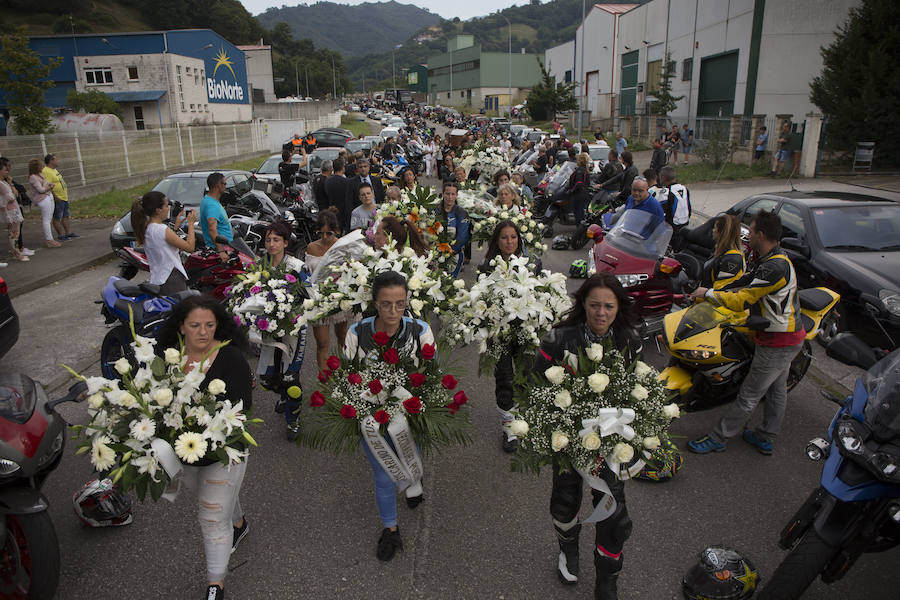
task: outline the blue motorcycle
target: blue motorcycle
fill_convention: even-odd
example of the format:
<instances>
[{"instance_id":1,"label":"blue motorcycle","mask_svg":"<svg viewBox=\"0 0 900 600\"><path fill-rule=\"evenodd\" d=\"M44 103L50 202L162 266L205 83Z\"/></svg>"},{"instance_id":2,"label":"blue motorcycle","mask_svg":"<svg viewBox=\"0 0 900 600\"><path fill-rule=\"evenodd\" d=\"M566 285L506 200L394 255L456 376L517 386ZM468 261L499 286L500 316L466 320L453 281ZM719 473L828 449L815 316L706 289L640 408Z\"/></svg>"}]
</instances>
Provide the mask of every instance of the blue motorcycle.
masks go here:
<instances>
[{"instance_id":1,"label":"blue motorcycle","mask_svg":"<svg viewBox=\"0 0 900 600\"><path fill-rule=\"evenodd\" d=\"M101 311L107 325L115 325L106 333L101 346L101 371L104 378L113 379L121 377L114 367L115 362L124 357L136 368L137 364L130 344L133 340L130 323L133 322L135 334L152 337L175 305L184 298L198 294L196 290L187 290L171 296L160 295L160 286L144 282L136 284L120 277L112 276L102 290Z\"/></svg>"},{"instance_id":2,"label":"blue motorcycle","mask_svg":"<svg viewBox=\"0 0 900 600\"><path fill-rule=\"evenodd\" d=\"M828 354L846 363L869 369L867 373L858 379L852 395L844 399L822 392L840 406L828 429L827 439L814 438L805 449L810 460L824 461L820 487L814 490L781 533L779 546L790 551L760 594L760 600L796 600L818 576L827 584L841 579L863 553L891 550L900 543L900 349L879 359L875 352L850 333L841 333L827 347Z\"/></svg>"}]
</instances>

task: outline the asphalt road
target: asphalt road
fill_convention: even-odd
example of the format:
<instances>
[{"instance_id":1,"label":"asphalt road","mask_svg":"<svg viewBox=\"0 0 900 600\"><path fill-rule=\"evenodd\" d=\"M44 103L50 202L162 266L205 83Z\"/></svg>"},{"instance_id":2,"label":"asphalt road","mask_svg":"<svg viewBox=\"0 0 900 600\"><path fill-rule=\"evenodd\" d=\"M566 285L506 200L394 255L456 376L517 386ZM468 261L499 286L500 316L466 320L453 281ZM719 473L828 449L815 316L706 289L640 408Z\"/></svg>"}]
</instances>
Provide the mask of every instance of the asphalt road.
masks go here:
<instances>
[{"instance_id":1,"label":"asphalt road","mask_svg":"<svg viewBox=\"0 0 900 600\"><path fill-rule=\"evenodd\" d=\"M391 563L380 563L373 554L380 530L368 464L361 455L335 456L286 443L281 416L273 413L274 395L258 390L253 395L257 414L267 421L253 432L260 445L251 455L241 497L251 531L232 558L226 586L229 599L358 598L486 599L592 598L592 533L581 536L583 582L571 588L559 585L555 573L557 547L548 512L551 477L547 470L538 476L510 473L508 456L502 452L491 377L477 377L477 354L464 347L453 354L462 386L470 397L473 444L445 450L426 459L425 503L412 512L399 500L400 527L405 547ZM625 484L635 531L627 544L620 587L622 599L681 599L680 579L706 544L725 543L745 552L767 578L784 555L776 546L778 532L818 482L820 467L805 458L805 441L823 433L835 409L818 395L818 385L810 376L791 394L784 428L772 457L763 457L737 438L725 452L704 457L685 453L685 466L674 480L663 485L633 481ZM71 512L70 495L92 476L89 461L68 446L63 462L43 487L59 537L63 564L58 599L65 600L132 598L200 598L205 590L205 564L195 499L187 492L174 503L135 503L134 524L118 529L85 529ZM59 379L62 362L96 375L100 343L106 329L93 302L116 266L113 261L14 299L22 321L21 341L0 365L3 370L21 370L46 383ZM844 580L831 586L816 583L804 597L826 600L896 599L896 583L892 584L897 551L863 557ZM718 411L686 414L671 427L678 444L709 431ZM585 252L548 251L544 267L563 271ZM59 410L72 424L86 421L83 405L66 405ZM315 379L314 361L308 359L302 374L308 393ZM660 367L666 360L651 344L646 347L649 362ZM825 353L815 345L816 360ZM475 249L473 264L483 255Z\"/></svg>"}]
</instances>

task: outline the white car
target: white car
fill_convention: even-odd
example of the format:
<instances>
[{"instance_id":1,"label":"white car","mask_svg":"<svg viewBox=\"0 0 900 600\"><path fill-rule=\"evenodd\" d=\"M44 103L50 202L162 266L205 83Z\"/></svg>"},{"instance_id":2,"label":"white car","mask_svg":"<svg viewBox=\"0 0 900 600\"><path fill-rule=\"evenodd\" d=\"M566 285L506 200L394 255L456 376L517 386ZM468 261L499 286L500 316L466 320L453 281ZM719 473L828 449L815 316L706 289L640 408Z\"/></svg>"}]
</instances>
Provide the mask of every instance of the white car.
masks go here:
<instances>
[{"instance_id":1,"label":"white car","mask_svg":"<svg viewBox=\"0 0 900 600\"><path fill-rule=\"evenodd\" d=\"M379 136L384 139L387 140L388 137L392 137L397 138L399 133L399 129L395 127L385 127L380 131Z\"/></svg>"},{"instance_id":2,"label":"white car","mask_svg":"<svg viewBox=\"0 0 900 600\"><path fill-rule=\"evenodd\" d=\"M593 172L599 172L608 163L608 154L611 148L604 142L593 143L588 144L589 153Z\"/></svg>"}]
</instances>

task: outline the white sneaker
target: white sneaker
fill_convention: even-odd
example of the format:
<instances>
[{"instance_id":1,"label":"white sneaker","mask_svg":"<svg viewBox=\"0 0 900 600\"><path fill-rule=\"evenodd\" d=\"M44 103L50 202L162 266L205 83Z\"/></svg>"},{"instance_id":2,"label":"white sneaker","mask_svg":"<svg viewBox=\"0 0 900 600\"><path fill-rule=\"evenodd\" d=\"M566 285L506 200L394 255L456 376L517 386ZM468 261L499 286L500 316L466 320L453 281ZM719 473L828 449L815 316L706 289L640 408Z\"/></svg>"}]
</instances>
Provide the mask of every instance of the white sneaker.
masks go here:
<instances>
[{"instance_id":1,"label":"white sneaker","mask_svg":"<svg viewBox=\"0 0 900 600\"><path fill-rule=\"evenodd\" d=\"M22 248L21 252L26 256L32 256L36 253L32 250L27 248Z\"/></svg>"},{"instance_id":2,"label":"white sneaker","mask_svg":"<svg viewBox=\"0 0 900 600\"><path fill-rule=\"evenodd\" d=\"M6 262L0 262L0 268L7 267L8 265L8 263Z\"/></svg>"}]
</instances>

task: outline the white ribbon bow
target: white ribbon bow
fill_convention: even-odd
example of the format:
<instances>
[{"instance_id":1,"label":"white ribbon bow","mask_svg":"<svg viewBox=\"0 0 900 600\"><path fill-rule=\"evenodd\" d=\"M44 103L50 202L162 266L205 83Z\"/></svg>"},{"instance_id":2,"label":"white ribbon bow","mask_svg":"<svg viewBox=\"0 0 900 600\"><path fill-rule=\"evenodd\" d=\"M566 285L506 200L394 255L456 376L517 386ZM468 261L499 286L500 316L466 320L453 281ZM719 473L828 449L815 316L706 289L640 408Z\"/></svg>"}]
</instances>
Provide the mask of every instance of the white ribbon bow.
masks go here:
<instances>
[{"instance_id":1,"label":"white ribbon bow","mask_svg":"<svg viewBox=\"0 0 900 600\"><path fill-rule=\"evenodd\" d=\"M583 419L582 422L583 429L579 431L579 436L584 437L592 433L597 433L602 437L606 437L613 434L618 434L630 442L636 435L633 429L628 424L634 421L635 417L635 413L633 409L627 408L600 408L597 413L597 417L590 419Z\"/></svg>"},{"instance_id":2,"label":"white ribbon bow","mask_svg":"<svg viewBox=\"0 0 900 600\"><path fill-rule=\"evenodd\" d=\"M159 438L155 438L151 441L150 445L154 452L158 461L170 479L165 491L162 493L162 498L174 503L180 490L182 479L183 469L183 465L177 456L172 446L165 440Z\"/></svg>"}]
</instances>

